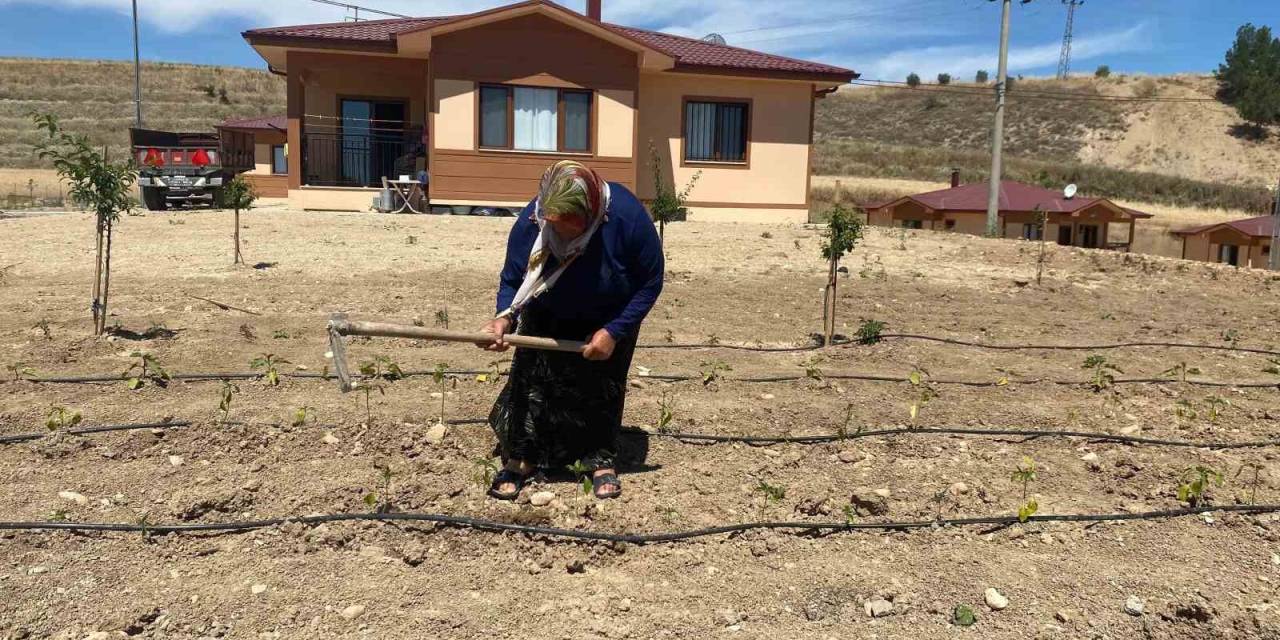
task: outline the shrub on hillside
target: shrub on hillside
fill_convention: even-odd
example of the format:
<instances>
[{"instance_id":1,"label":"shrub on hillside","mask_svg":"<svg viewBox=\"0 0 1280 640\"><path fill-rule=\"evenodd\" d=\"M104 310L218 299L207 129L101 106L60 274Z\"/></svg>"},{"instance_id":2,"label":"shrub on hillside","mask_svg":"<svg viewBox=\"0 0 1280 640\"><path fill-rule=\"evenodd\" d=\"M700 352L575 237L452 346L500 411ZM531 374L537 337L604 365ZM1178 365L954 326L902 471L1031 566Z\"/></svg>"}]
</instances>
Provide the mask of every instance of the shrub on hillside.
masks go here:
<instances>
[{"instance_id":1,"label":"shrub on hillside","mask_svg":"<svg viewBox=\"0 0 1280 640\"><path fill-rule=\"evenodd\" d=\"M908 75L906 79L908 86L913 87L918 87L920 84L920 78L917 74L913 72Z\"/></svg>"},{"instance_id":2,"label":"shrub on hillside","mask_svg":"<svg viewBox=\"0 0 1280 640\"><path fill-rule=\"evenodd\" d=\"M1107 65L1104 64L1097 67L1094 74L1096 78L1108 78L1111 74L1111 68Z\"/></svg>"},{"instance_id":3,"label":"shrub on hillside","mask_svg":"<svg viewBox=\"0 0 1280 640\"><path fill-rule=\"evenodd\" d=\"M975 78L974 82L977 84L986 84L989 80L989 76L988 71L984 70L978 70L975 74Z\"/></svg>"},{"instance_id":4,"label":"shrub on hillside","mask_svg":"<svg viewBox=\"0 0 1280 640\"><path fill-rule=\"evenodd\" d=\"M952 79L950 74L944 73L939 73L937 76L937 83L940 85L949 85Z\"/></svg>"}]
</instances>

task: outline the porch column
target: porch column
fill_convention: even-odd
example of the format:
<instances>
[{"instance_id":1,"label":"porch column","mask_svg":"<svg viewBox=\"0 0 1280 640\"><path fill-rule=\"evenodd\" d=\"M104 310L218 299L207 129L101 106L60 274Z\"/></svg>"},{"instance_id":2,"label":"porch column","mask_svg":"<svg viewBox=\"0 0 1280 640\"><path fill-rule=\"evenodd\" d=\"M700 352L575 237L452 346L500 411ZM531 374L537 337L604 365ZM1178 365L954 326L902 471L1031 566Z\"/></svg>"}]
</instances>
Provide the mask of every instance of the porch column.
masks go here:
<instances>
[{"instance_id":1,"label":"porch column","mask_svg":"<svg viewBox=\"0 0 1280 640\"><path fill-rule=\"evenodd\" d=\"M287 161L288 171L288 188L292 190L302 187L303 172L302 168L303 146L302 142L303 130L303 119L305 111L305 89L301 78L302 70L298 64L288 64L287 81L287 129L286 138L288 153ZM293 58L292 54L287 54L289 58Z\"/></svg>"},{"instance_id":2,"label":"porch column","mask_svg":"<svg viewBox=\"0 0 1280 640\"><path fill-rule=\"evenodd\" d=\"M1131 251L1134 240L1135 234L1135 227L1136 219L1131 219L1128 226L1128 238L1126 247L1126 251ZM1185 237L1184 239L1184 245L1185 243Z\"/></svg>"}]
</instances>

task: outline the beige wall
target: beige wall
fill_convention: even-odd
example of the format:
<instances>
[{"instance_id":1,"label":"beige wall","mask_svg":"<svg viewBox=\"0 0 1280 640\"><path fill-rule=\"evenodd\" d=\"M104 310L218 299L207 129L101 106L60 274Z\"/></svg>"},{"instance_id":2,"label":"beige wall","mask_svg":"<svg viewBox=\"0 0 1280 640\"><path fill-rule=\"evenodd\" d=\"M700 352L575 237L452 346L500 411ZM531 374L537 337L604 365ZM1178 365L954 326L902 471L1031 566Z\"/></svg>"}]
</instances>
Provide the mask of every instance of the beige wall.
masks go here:
<instances>
[{"instance_id":1,"label":"beige wall","mask_svg":"<svg viewBox=\"0 0 1280 640\"><path fill-rule=\"evenodd\" d=\"M272 163L271 144L255 143L254 148L254 154L255 164L254 169L245 173L257 175L272 175Z\"/></svg>"},{"instance_id":2,"label":"beige wall","mask_svg":"<svg viewBox=\"0 0 1280 640\"><path fill-rule=\"evenodd\" d=\"M639 194L642 199L653 198L653 179L648 160L648 147L651 140L658 150L663 167L677 188L682 188L697 171L703 172L690 197L690 202L721 205L712 208L727 208L734 204L773 205L778 209L807 205L810 126L813 85L806 83L704 76L675 73L643 73L640 79L639 104L639 148L642 161L637 163ZM712 97L750 100L749 167L681 166L683 103L684 97ZM799 216L806 215L803 209L797 209Z\"/></svg>"},{"instance_id":3,"label":"beige wall","mask_svg":"<svg viewBox=\"0 0 1280 640\"><path fill-rule=\"evenodd\" d=\"M434 102L432 130L434 137L433 148L438 149L463 150L473 150L476 146L476 122L477 114L476 83L470 80L438 79L434 83Z\"/></svg>"},{"instance_id":4,"label":"beige wall","mask_svg":"<svg viewBox=\"0 0 1280 640\"><path fill-rule=\"evenodd\" d=\"M409 106L409 126L422 126L425 122L426 111L424 98L427 84L426 75L407 74L397 70L382 71L378 62L365 59L355 59L365 63L360 69L318 67L308 69L304 76L305 98L305 114L309 116L328 116L335 117L339 115L339 97L397 99L406 101ZM338 124L333 120L323 120L327 123ZM308 119L308 125L312 124L315 119Z\"/></svg>"},{"instance_id":5,"label":"beige wall","mask_svg":"<svg viewBox=\"0 0 1280 640\"><path fill-rule=\"evenodd\" d=\"M1184 244L1184 248L1182 257L1189 260L1206 261L1212 260L1209 251L1209 243L1207 234L1195 234L1191 235L1183 236Z\"/></svg>"},{"instance_id":6,"label":"beige wall","mask_svg":"<svg viewBox=\"0 0 1280 640\"><path fill-rule=\"evenodd\" d=\"M597 91L596 113L598 121L596 125L597 133L597 154L606 157L633 157L636 122L633 91L610 89Z\"/></svg>"},{"instance_id":7,"label":"beige wall","mask_svg":"<svg viewBox=\"0 0 1280 640\"><path fill-rule=\"evenodd\" d=\"M952 213L944 215L943 221L938 224L936 228L941 229L945 229L945 220L952 219L956 221L955 225L952 231L962 233L978 235L986 234L986 217L985 213ZM1021 234L1021 225L1018 225L1018 238Z\"/></svg>"},{"instance_id":8,"label":"beige wall","mask_svg":"<svg viewBox=\"0 0 1280 640\"><path fill-rule=\"evenodd\" d=\"M371 209L373 198L377 196L381 189L353 189L310 187L305 187L301 189L288 189L289 206L296 209L353 211L367 211Z\"/></svg>"}]
</instances>

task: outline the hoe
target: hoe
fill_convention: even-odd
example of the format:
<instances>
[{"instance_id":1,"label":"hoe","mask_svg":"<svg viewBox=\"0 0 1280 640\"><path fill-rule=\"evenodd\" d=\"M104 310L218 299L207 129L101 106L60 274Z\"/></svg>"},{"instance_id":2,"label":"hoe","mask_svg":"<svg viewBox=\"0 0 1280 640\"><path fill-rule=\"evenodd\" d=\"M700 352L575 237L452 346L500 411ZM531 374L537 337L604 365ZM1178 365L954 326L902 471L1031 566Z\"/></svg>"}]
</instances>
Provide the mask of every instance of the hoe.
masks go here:
<instances>
[{"instance_id":1,"label":"hoe","mask_svg":"<svg viewBox=\"0 0 1280 640\"><path fill-rule=\"evenodd\" d=\"M343 336L394 337L485 344L491 341L491 334L480 332L464 332L397 324L348 320L346 313L332 313L328 323L329 346L334 368L341 390L345 393L357 388L359 384L352 380L347 365ZM505 338L506 342L516 347L581 353L586 346L586 342L509 334Z\"/></svg>"}]
</instances>

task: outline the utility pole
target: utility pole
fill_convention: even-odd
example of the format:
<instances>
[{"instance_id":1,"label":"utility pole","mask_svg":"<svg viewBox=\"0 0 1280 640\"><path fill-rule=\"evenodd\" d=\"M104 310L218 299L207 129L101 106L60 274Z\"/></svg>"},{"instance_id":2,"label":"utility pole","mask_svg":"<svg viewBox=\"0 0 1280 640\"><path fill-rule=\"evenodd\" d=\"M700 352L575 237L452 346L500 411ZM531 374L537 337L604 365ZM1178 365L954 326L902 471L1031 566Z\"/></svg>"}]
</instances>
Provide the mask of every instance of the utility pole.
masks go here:
<instances>
[{"instance_id":1,"label":"utility pole","mask_svg":"<svg viewBox=\"0 0 1280 640\"><path fill-rule=\"evenodd\" d=\"M136 113L136 127L141 129L143 125L141 99L140 68L139 43L138 21L137 0L132 0L133 31L135 85L134 98Z\"/></svg>"},{"instance_id":2,"label":"utility pole","mask_svg":"<svg viewBox=\"0 0 1280 640\"><path fill-rule=\"evenodd\" d=\"M1006 93L1008 45L1011 4L1012 0L1002 0L1002 16L997 80L996 85L996 102L992 138L992 160L989 181L989 189L987 215L987 235L993 237L1001 236L999 227L998 214L1000 187L1002 172L1002 155L1004 120L1004 112Z\"/></svg>"},{"instance_id":3,"label":"utility pole","mask_svg":"<svg viewBox=\"0 0 1280 640\"><path fill-rule=\"evenodd\" d=\"M1062 0L1063 4L1067 5L1067 16L1065 29L1061 48L1059 61L1056 75L1057 79L1065 79L1068 74L1070 66L1071 46L1073 35L1073 27L1074 15L1076 7L1083 4L1083 0Z\"/></svg>"},{"instance_id":4,"label":"utility pole","mask_svg":"<svg viewBox=\"0 0 1280 640\"><path fill-rule=\"evenodd\" d=\"M1269 254L1269 269L1275 271L1280 271L1280 182L1278 182L1276 190L1276 197L1271 218L1272 226Z\"/></svg>"}]
</instances>

